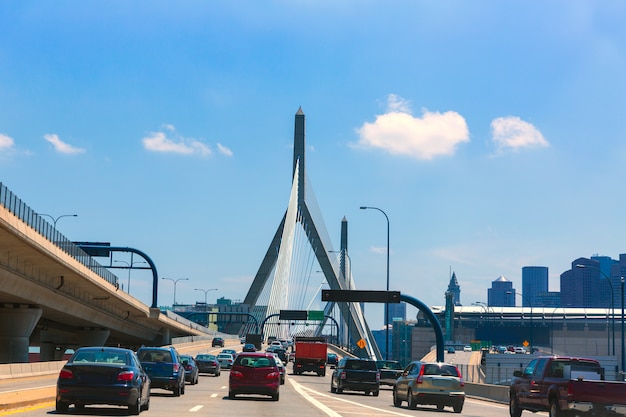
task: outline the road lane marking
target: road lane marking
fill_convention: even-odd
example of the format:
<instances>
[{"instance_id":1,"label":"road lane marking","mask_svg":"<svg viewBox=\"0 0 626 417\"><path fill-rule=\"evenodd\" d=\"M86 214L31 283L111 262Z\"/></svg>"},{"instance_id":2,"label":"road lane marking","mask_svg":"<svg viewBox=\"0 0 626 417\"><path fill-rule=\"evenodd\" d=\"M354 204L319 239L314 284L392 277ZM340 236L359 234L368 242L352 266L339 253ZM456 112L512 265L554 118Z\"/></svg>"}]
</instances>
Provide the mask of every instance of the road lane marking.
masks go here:
<instances>
[{"instance_id":1,"label":"road lane marking","mask_svg":"<svg viewBox=\"0 0 626 417\"><path fill-rule=\"evenodd\" d=\"M211 394L210 398L214 398L218 396L218 394L216 393L212 393L214 394Z\"/></svg>"},{"instance_id":2,"label":"road lane marking","mask_svg":"<svg viewBox=\"0 0 626 417\"><path fill-rule=\"evenodd\" d=\"M197 406L193 407L188 411L192 412L196 412L203 408L205 406L201 405L197 405Z\"/></svg>"},{"instance_id":3,"label":"road lane marking","mask_svg":"<svg viewBox=\"0 0 626 417\"><path fill-rule=\"evenodd\" d=\"M342 417L341 414L337 413L306 393L305 390L306 388L294 381L290 377L289 381L297 392L304 398L308 401L327 415L331 417ZM317 393L315 390L310 390L312 391Z\"/></svg>"}]
</instances>

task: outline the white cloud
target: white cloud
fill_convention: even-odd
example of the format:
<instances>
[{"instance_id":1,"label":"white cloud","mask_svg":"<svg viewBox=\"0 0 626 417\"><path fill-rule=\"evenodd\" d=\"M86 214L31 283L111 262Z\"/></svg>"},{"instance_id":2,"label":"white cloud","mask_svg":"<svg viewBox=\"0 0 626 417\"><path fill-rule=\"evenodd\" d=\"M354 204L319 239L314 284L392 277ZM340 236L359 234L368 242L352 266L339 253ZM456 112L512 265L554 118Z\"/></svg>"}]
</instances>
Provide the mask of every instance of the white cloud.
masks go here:
<instances>
[{"instance_id":1,"label":"white cloud","mask_svg":"<svg viewBox=\"0 0 626 417\"><path fill-rule=\"evenodd\" d=\"M51 144L52 144L55 150L60 153L67 154L77 154L84 153L86 149L75 147L60 140L57 134L45 134L44 139Z\"/></svg>"},{"instance_id":2,"label":"white cloud","mask_svg":"<svg viewBox=\"0 0 626 417\"><path fill-rule=\"evenodd\" d=\"M374 123L364 123L362 127L357 130L360 136L357 146L382 149L394 155L406 155L421 160L429 160L439 156L453 155L458 144L469 141L469 131L464 118L458 113L451 111L442 113L423 110L422 118L411 116L409 102L391 93L388 97L388 109L386 113L377 116Z\"/></svg>"},{"instance_id":3,"label":"white cloud","mask_svg":"<svg viewBox=\"0 0 626 417\"><path fill-rule=\"evenodd\" d=\"M172 133L175 137L174 139L168 138L166 133L162 132L153 132L142 140L145 149L155 152L170 153L185 154L183 155L199 154L203 156L209 155L212 153L210 148L201 142L194 139L180 137L176 132L174 126L170 125L165 125L164 128Z\"/></svg>"},{"instance_id":4,"label":"white cloud","mask_svg":"<svg viewBox=\"0 0 626 417\"><path fill-rule=\"evenodd\" d=\"M549 143L545 139L539 130L531 124L522 120L519 117L509 116L494 119L491 123L492 135L492 140L495 144L497 153L502 153L508 151L512 151L516 152L525 148L531 148L548 147Z\"/></svg>"},{"instance_id":5,"label":"white cloud","mask_svg":"<svg viewBox=\"0 0 626 417\"><path fill-rule=\"evenodd\" d=\"M217 145L218 150L221 154L231 157L229 156L233 156L233 154L232 150L226 147L219 143Z\"/></svg>"},{"instance_id":6,"label":"white cloud","mask_svg":"<svg viewBox=\"0 0 626 417\"><path fill-rule=\"evenodd\" d=\"M14 146L14 140L10 137L8 135L0 134L0 151L11 150Z\"/></svg>"}]
</instances>

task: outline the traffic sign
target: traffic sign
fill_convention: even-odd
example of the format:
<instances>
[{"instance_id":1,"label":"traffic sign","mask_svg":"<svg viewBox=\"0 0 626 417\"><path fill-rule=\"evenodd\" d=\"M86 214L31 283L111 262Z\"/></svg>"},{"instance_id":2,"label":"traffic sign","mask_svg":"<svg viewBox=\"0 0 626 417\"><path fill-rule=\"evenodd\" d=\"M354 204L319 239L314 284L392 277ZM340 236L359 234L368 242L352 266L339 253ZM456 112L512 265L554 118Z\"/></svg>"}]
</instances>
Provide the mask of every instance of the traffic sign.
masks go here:
<instances>
[{"instance_id":1,"label":"traffic sign","mask_svg":"<svg viewBox=\"0 0 626 417\"><path fill-rule=\"evenodd\" d=\"M322 290L322 301L343 302L362 302L385 303L401 303L400 291L381 291L359 290Z\"/></svg>"},{"instance_id":2,"label":"traffic sign","mask_svg":"<svg viewBox=\"0 0 626 417\"><path fill-rule=\"evenodd\" d=\"M308 320L315 321L323 321L325 316L324 311L320 311L312 310L313 311L308 311Z\"/></svg>"},{"instance_id":3,"label":"traffic sign","mask_svg":"<svg viewBox=\"0 0 626 417\"><path fill-rule=\"evenodd\" d=\"M367 345L365 340L364 339L360 339L357 343L357 346L362 349L364 349L366 346Z\"/></svg>"},{"instance_id":4,"label":"traffic sign","mask_svg":"<svg viewBox=\"0 0 626 417\"><path fill-rule=\"evenodd\" d=\"M309 313L305 310L280 310L279 317L280 320L307 320L308 314Z\"/></svg>"}]
</instances>

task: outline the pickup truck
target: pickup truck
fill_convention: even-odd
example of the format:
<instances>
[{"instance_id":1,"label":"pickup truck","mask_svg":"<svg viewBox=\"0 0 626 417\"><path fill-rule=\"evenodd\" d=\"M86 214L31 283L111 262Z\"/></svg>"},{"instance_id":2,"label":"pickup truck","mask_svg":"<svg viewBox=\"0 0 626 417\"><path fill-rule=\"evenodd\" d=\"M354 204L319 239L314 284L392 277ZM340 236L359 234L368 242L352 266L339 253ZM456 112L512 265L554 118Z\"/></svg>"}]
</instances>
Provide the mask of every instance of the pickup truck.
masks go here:
<instances>
[{"instance_id":1,"label":"pickup truck","mask_svg":"<svg viewBox=\"0 0 626 417\"><path fill-rule=\"evenodd\" d=\"M148 375L151 381L151 388L160 388L172 391L176 397L185 393L185 370L179 354L174 347L142 347L137 350L137 355L140 361L142 367Z\"/></svg>"},{"instance_id":2,"label":"pickup truck","mask_svg":"<svg viewBox=\"0 0 626 417\"><path fill-rule=\"evenodd\" d=\"M539 357L532 360L523 371L515 371L510 387L509 412L511 417L520 417L524 409L532 412L547 411L550 417L562 417L567 415L590 416L626 415L626 382L604 381L604 370L596 360L583 358L569 357Z\"/></svg>"},{"instance_id":3,"label":"pickup truck","mask_svg":"<svg viewBox=\"0 0 626 417\"><path fill-rule=\"evenodd\" d=\"M331 383L331 393L341 393L345 390L352 391L363 391L367 396L371 392L375 396L379 396L380 382L380 373L376 365L376 362L368 359L348 358L342 358L339 362L332 374Z\"/></svg>"},{"instance_id":4,"label":"pickup truck","mask_svg":"<svg viewBox=\"0 0 626 417\"><path fill-rule=\"evenodd\" d=\"M397 379L401 376L404 369L398 361L388 360L380 360L376 362L377 366L380 372L380 384L383 385L395 386Z\"/></svg>"}]
</instances>

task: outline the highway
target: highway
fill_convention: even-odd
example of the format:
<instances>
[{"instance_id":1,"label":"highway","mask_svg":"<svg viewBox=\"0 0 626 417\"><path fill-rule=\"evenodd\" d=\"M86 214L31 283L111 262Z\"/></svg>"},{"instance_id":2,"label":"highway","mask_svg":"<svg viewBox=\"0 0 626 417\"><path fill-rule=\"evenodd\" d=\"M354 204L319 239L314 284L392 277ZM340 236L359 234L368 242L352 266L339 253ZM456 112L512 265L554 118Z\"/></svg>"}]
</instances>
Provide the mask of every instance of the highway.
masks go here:
<instances>
[{"instance_id":1,"label":"highway","mask_svg":"<svg viewBox=\"0 0 626 417\"><path fill-rule=\"evenodd\" d=\"M270 416L274 417L315 416L371 416L413 416L451 415L482 417L492 417L508 415L508 405L467 398L462 414L454 414L451 408L446 408L439 415L434 406L419 407L415 410L408 410L405 402L401 408L392 407L392 392L390 387L382 387L379 397L367 396L357 393L330 394L330 369L325 378L312 374L292 375L290 363L285 385L281 385L280 398L278 402L271 401L269 397L257 396L239 396L234 400L228 399L228 371L222 372L221 376L201 375L198 385L187 385L185 395L176 398L168 391L157 389L152 390L150 409L141 413L142 416L168 417L175 416L204 416L208 415L227 416ZM56 415L53 401L0 412L0 416L9 415L18 415L22 417ZM120 416L128 415L125 408L103 406L90 406L80 413L71 407L67 415ZM53 376L21 380L16 388L7 386L8 381L0 382L0 390L6 392L11 389L23 389L27 387L53 387L57 378ZM183 353L219 352L222 348L199 347L180 349Z\"/></svg>"}]
</instances>

